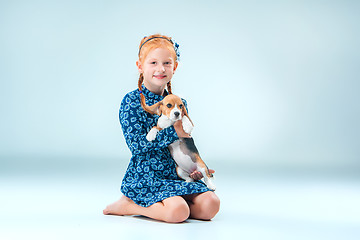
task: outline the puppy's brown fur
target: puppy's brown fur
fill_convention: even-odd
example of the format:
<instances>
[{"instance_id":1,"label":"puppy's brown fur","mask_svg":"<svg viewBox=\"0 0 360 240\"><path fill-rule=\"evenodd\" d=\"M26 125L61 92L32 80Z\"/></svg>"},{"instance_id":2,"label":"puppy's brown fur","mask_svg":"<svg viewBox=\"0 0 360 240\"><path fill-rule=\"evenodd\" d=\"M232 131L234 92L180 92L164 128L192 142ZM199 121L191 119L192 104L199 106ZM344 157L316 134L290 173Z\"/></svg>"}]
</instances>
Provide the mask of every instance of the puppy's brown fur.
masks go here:
<instances>
[{"instance_id":1,"label":"puppy's brown fur","mask_svg":"<svg viewBox=\"0 0 360 240\"><path fill-rule=\"evenodd\" d=\"M189 117L186 109L180 97L179 97L175 95L171 94L166 96L163 100L153 105L149 106L145 105L144 107L145 111L149 112L151 114L155 114L159 115L159 116L163 114L169 117L170 119L170 113L172 109L177 105L180 109L182 113L182 117L187 115L192 125L193 123ZM162 128L158 126L155 127L159 130L163 129Z\"/></svg>"}]
</instances>

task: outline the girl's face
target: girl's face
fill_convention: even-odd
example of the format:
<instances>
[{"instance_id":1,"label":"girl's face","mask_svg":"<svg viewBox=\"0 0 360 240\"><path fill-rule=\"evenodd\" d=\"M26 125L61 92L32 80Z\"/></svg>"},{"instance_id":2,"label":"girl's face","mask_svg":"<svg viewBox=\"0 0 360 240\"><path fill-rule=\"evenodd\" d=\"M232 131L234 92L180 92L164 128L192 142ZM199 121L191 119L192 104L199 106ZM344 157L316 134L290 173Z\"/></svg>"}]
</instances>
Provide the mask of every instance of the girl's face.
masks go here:
<instances>
[{"instance_id":1,"label":"girl's face","mask_svg":"<svg viewBox=\"0 0 360 240\"><path fill-rule=\"evenodd\" d=\"M171 54L169 50L165 48L156 48L148 53L142 64L139 60L136 62L139 72L143 74L145 87L151 91L158 94L162 94L164 89L165 89L166 85L172 78L178 65L178 63L174 61Z\"/></svg>"}]
</instances>

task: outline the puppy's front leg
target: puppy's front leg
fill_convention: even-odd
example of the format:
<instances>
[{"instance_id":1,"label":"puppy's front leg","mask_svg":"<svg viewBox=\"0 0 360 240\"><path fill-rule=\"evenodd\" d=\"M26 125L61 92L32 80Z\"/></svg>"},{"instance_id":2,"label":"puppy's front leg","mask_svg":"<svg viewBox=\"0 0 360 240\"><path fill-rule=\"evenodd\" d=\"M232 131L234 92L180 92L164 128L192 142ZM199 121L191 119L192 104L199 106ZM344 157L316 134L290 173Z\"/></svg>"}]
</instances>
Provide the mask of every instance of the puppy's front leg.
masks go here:
<instances>
[{"instance_id":1,"label":"puppy's front leg","mask_svg":"<svg viewBox=\"0 0 360 240\"><path fill-rule=\"evenodd\" d=\"M193 126L191 122L187 116L183 116L182 121L183 129L186 133L190 134L192 131L194 126Z\"/></svg>"},{"instance_id":2,"label":"puppy's front leg","mask_svg":"<svg viewBox=\"0 0 360 240\"><path fill-rule=\"evenodd\" d=\"M146 138L148 141L152 141L156 139L157 134L161 128L160 128L156 126L154 127L150 130L146 136Z\"/></svg>"}]
</instances>

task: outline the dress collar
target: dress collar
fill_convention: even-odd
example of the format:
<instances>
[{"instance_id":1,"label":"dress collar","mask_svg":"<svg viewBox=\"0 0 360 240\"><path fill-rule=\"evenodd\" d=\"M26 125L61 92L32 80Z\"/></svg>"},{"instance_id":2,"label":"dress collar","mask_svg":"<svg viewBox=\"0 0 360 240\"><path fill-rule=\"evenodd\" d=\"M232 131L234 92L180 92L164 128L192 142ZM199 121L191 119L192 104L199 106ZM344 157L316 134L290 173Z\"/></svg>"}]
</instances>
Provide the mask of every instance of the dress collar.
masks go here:
<instances>
[{"instance_id":1,"label":"dress collar","mask_svg":"<svg viewBox=\"0 0 360 240\"><path fill-rule=\"evenodd\" d=\"M156 94L147 89L143 84L142 86L142 92L144 95L146 99L152 99L160 101L166 96L168 95L168 93L165 88L163 96Z\"/></svg>"}]
</instances>

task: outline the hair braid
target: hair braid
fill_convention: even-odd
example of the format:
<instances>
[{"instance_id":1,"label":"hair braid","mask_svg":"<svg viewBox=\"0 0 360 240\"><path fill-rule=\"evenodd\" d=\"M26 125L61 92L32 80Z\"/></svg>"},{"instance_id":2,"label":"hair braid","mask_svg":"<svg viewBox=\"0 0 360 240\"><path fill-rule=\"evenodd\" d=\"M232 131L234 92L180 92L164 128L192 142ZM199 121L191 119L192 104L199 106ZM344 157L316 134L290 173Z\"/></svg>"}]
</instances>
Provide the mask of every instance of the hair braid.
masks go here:
<instances>
[{"instance_id":1,"label":"hair braid","mask_svg":"<svg viewBox=\"0 0 360 240\"><path fill-rule=\"evenodd\" d=\"M170 80L167 84L167 90L169 94L172 94L171 83L171 82Z\"/></svg>"},{"instance_id":2,"label":"hair braid","mask_svg":"<svg viewBox=\"0 0 360 240\"><path fill-rule=\"evenodd\" d=\"M141 102L141 106L142 106L144 110L146 110L146 106L145 97L143 93L142 92L142 85L144 78L142 72L139 77L138 86L138 87L140 94L141 101L139 102Z\"/></svg>"}]
</instances>

